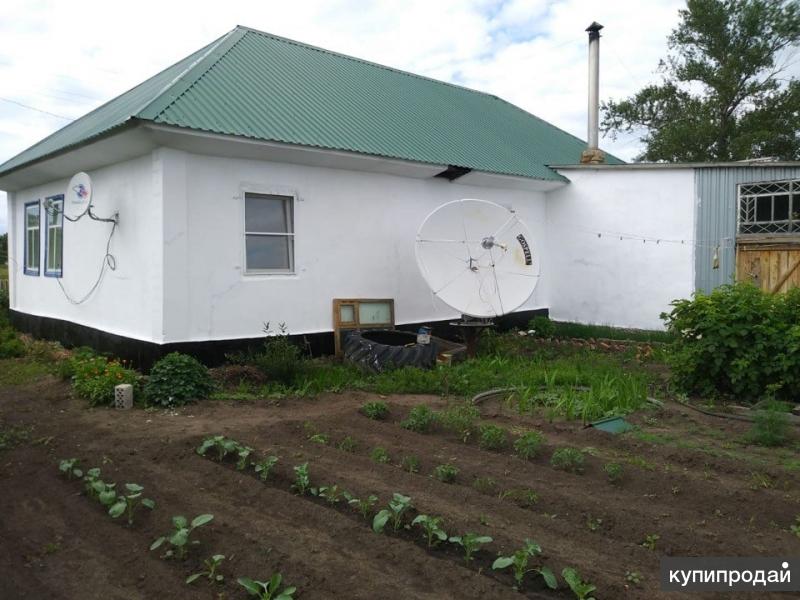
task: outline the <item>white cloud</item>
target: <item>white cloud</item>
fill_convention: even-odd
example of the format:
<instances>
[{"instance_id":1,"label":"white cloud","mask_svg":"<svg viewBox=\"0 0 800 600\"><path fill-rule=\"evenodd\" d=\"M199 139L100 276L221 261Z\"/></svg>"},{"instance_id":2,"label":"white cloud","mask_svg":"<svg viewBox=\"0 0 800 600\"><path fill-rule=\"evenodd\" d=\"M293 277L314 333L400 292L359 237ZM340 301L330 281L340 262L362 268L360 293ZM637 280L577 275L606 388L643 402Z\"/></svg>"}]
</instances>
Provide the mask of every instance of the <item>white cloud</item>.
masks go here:
<instances>
[{"instance_id":1,"label":"white cloud","mask_svg":"<svg viewBox=\"0 0 800 600\"><path fill-rule=\"evenodd\" d=\"M126 7L118 3L94 1L4 0L0 7L0 97L70 118L78 117L209 42L239 23L347 54L472 87L498 95L580 137L585 138L586 86L586 28L594 19L606 26L601 45L601 98L626 96L654 78L654 69L666 50L666 36L677 22L677 11L684 3L679 0L647 2L628 0L601 3L591 0L416 0L372 2L295 0L285 3L233 0L211 4L142 0ZM0 162L7 160L68 121L0 100ZM630 159L640 150L637 140L628 137L603 146L623 158ZM5 201L0 193L0 233L6 229Z\"/></svg>"}]
</instances>

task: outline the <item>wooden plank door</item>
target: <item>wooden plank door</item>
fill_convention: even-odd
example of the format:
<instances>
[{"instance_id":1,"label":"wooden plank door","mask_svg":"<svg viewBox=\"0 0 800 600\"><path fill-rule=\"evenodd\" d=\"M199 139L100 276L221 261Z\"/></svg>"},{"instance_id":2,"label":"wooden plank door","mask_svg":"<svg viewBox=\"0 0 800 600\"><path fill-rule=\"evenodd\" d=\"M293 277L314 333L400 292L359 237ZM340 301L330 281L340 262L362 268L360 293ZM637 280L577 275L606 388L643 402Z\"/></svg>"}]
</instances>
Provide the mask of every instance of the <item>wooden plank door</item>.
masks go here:
<instances>
[{"instance_id":1,"label":"wooden plank door","mask_svg":"<svg viewBox=\"0 0 800 600\"><path fill-rule=\"evenodd\" d=\"M756 241L741 241L737 242L736 257L736 281L750 281L758 285L761 289L770 293L781 293L795 287L800 287L800 241L789 240L756 242Z\"/></svg>"}]
</instances>

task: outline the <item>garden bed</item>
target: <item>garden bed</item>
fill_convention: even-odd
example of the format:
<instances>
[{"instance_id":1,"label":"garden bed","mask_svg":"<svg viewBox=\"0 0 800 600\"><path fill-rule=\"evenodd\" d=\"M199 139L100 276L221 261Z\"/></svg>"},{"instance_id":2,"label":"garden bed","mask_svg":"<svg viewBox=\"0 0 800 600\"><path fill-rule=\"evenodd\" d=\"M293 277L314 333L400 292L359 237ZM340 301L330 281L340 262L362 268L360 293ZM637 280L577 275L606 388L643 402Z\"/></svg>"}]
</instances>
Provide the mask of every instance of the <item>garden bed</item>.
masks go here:
<instances>
[{"instance_id":1,"label":"garden bed","mask_svg":"<svg viewBox=\"0 0 800 600\"><path fill-rule=\"evenodd\" d=\"M190 598L247 598L235 581L240 575L265 580L275 571L298 590L297 598L522 598L508 573L479 573L475 566L467 568L451 548L428 550L417 527L397 535L375 534L368 521L310 495L301 497L291 493L292 467L308 461L312 486L335 484L359 497L376 494L381 508L395 491L410 496L418 512L441 516L450 536L472 531L492 537L477 562L486 571L497 553L508 554L530 537L544 549L541 561L559 575L560 591L550 592L533 573L525 577L525 596L571 598L559 572L572 566L597 587L597 599L672 597L658 591L659 555L798 555L800 539L789 530L800 511L800 466L795 447L766 450L743 442L749 424L707 416L673 403L631 415L638 430L617 436L581 427L580 422L548 421L534 414L519 415L500 402L482 404L480 422L503 425L513 437L532 427L544 433L544 445L532 460L521 460L510 446L494 451L482 449L473 435L465 444L459 435L438 428L423 434L401 427L413 406L423 403L439 411L448 405L440 396L379 396L364 392L240 402L218 400L171 411L87 409L85 403L71 398L68 385L46 376L30 382L0 388L0 429L16 432L0 456L0 598ZM74 456L117 482L140 482L157 507L140 512L132 528L107 517L103 508L82 494L82 486L58 475L57 460ZM223 434L280 459L267 483L195 452L206 435ZM163 560L148 546L168 529L171 515L193 515L214 513L214 521L197 532L200 543L187 561ZM225 584L183 583L203 559L223 553ZM564 447L580 449L586 458L583 474L555 470L549 463L553 450ZM358 410L365 401L383 400L390 407L386 420L370 420ZM452 484L439 481L430 475L442 463L459 469ZM612 484L604 468L609 462L623 466L622 480ZM419 458L419 472L409 473L399 465L407 455ZM377 464L372 457L375 447L383 448L390 462Z\"/></svg>"}]
</instances>

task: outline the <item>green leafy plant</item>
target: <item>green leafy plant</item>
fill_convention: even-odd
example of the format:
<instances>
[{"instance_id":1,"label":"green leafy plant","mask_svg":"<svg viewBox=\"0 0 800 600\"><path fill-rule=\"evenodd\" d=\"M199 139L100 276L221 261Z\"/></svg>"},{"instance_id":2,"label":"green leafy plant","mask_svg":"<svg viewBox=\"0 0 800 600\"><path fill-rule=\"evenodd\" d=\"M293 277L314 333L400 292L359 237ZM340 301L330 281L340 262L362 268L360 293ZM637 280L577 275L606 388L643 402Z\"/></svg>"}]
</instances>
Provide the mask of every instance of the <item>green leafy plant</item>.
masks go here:
<instances>
[{"instance_id":1,"label":"green leafy plant","mask_svg":"<svg viewBox=\"0 0 800 600\"><path fill-rule=\"evenodd\" d=\"M451 464L443 464L436 467L433 472L435 478L444 483L450 483L454 482L460 470Z\"/></svg>"},{"instance_id":2,"label":"green leafy plant","mask_svg":"<svg viewBox=\"0 0 800 600\"><path fill-rule=\"evenodd\" d=\"M310 490L310 477L309 473L308 462L301 465L295 466L294 465L293 470L295 474L295 480L291 488L299 495L304 495Z\"/></svg>"},{"instance_id":3,"label":"green leafy plant","mask_svg":"<svg viewBox=\"0 0 800 600\"><path fill-rule=\"evenodd\" d=\"M556 469L576 473L582 472L584 468L585 460L583 453L579 450L574 448L567 447L561 448L555 450L550 461L551 465Z\"/></svg>"},{"instance_id":4,"label":"green leafy plant","mask_svg":"<svg viewBox=\"0 0 800 600\"><path fill-rule=\"evenodd\" d=\"M579 600L595 600L590 594L597 589L596 587L588 582L584 582L576 569L569 567L562 569L562 576L565 580L575 596Z\"/></svg>"},{"instance_id":5,"label":"green leafy plant","mask_svg":"<svg viewBox=\"0 0 800 600\"><path fill-rule=\"evenodd\" d=\"M411 498L395 492L392 499L389 503L387 509L383 509L376 514L373 520L373 530L377 533L381 533L384 529L387 523L391 520L393 528L396 531L400 529L404 515L413 507L411 503Z\"/></svg>"},{"instance_id":6,"label":"green leafy plant","mask_svg":"<svg viewBox=\"0 0 800 600\"><path fill-rule=\"evenodd\" d=\"M547 316L537 316L529 321L528 325L529 329L534 331L537 337L545 338L549 338L554 336L556 332L556 326Z\"/></svg>"},{"instance_id":7,"label":"green leafy plant","mask_svg":"<svg viewBox=\"0 0 800 600\"><path fill-rule=\"evenodd\" d=\"M445 541L449 538L446 533L442 528L443 518L420 514L412 521L412 525L419 525L424 531L428 547L432 547L437 543L441 541Z\"/></svg>"},{"instance_id":8,"label":"green leafy plant","mask_svg":"<svg viewBox=\"0 0 800 600\"><path fill-rule=\"evenodd\" d=\"M225 559L225 555L220 554L216 554L203 561L204 570L200 572L190 575L186 580L186 584L190 584L204 576L212 583L222 583L224 580L224 576L218 572L221 565Z\"/></svg>"},{"instance_id":9,"label":"green leafy plant","mask_svg":"<svg viewBox=\"0 0 800 600\"><path fill-rule=\"evenodd\" d=\"M795 516L795 524L791 525L790 526L789 531L797 537L800 538L800 515Z\"/></svg>"},{"instance_id":10,"label":"green leafy plant","mask_svg":"<svg viewBox=\"0 0 800 600\"><path fill-rule=\"evenodd\" d=\"M507 438L507 433L505 429L499 426L492 424L485 424L480 427L480 433L479 444L481 448L488 450L499 450L506 447L508 441Z\"/></svg>"},{"instance_id":11,"label":"green leafy plant","mask_svg":"<svg viewBox=\"0 0 800 600\"><path fill-rule=\"evenodd\" d=\"M248 467L250 457L254 451L254 449L250 447L246 446L238 445L236 449L237 456L236 469L239 470L244 470Z\"/></svg>"},{"instance_id":12,"label":"green leafy plant","mask_svg":"<svg viewBox=\"0 0 800 600\"><path fill-rule=\"evenodd\" d=\"M214 383L207 368L194 357L174 351L156 362L151 369L144 391L145 396L149 402L158 405L168 407L183 405L190 401L204 399L208 397L214 389Z\"/></svg>"},{"instance_id":13,"label":"green leafy plant","mask_svg":"<svg viewBox=\"0 0 800 600\"><path fill-rule=\"evenodd\" d=\"M270 380L286 385L292 385L304 368L304 357L301 349L290 340L288 329L284 323L280 323L276 332L271 329L269 322L265 322L262 330L266 335L262 351L246 357L245 362L251 362Z\"/></svg>"},{"instance_id":14,"label":"green leafy plant","mask_svg":"<svg viewBox=\"0 0 800 600\"><path fill-rule=\"evenodd\" d=\"M87 470L87 471L83 478L86 490L88 495L95 498L97 497L97 493L93 484L100 479L101 471L99 468L95 467Z\"/></svg>"},{"instance_id":15,"label":"green leafy plant","mask_svg":"<svg viewBox=\"0 0 800 600\"><path fill-rule=\"evenodd\" d=\"M606 463L604 466L604 470L607 475L609 482L613 484L619 483L622 479L624 472L623 466L618 463Z\"/></svg>"},{"instance_id":16,"label":"green leafy plant","mask_svg":"<svg viewBox=\"0 0 800 600\"><path fill-rule=\"evenodd\" d=\"M660 535L656 534L648 534L645 538L645 540L640 544L644 547L654 552L656 545L657 541L660 539Z\"/></svg>"},{"instance_id":17,"label":"green leafy plant","mask_svg":"<svg viewBox=\"0 0 800 600\"><path fill-rule=\"evenodd\" d=\"M403 457L401 464L401 468L406 471L410 473L418 473L420 469L420 461L418 457L411 455Z\"/></svg>"},{"instance_id":18,"label":"green leafy plant","mask_svg":"<svg viewBox=\"0 0 800 600\"><path fill-rule=\"evenodd\" d=\"M348 492L344 491L342 495L346 500L350 506L354 507L362 516L363 518L367 519L369 514L377 502L379 497L371 495L366 498L360 499L353 496Z\"/></svg>"},{"instance_id":19,"label":"green leafy plant","mask_svg":"<svg viewBox=\"0 0 800 600\"><path fill-rule=\"evenodd\" d=\"M625 576L625 580L629 583L633 585L638 585L642 582L643 578L639 572L633 571L626 571Z\"/></svg>"},{"instance_id":20,"label":"green leafy plant","mask_svg":"<svg viewBox=\"0 0 800 600\"><path fill-rule=\"evenodd\" d=\"M296 591L296 587L290 586L280 590L282 579L281 574L277 573L272 575L268 582L264 582L244 577L237 578L237 582L248 591L249 595L256 596L261 600L292 600Z\"/></svg>"},{"instance_id":21,"label":"green leafy plant","mask_svg":"<svg viewBox=\"0 0 800 600\"><path fill-rule=\"evenodd\" d=\"M353 453L357 447L357 443L351 436L347 436L339 442L337 446L338 449L343 451Z\"/></svg>"},{"instance_id":22,"label":"green leafy plant","mask_svg":"<svg viewBox=\"0 0 800 600\"><path fill-rule=\"evenodd\" d=\"M537 431L528 431L517 438L517 439L514 443L514 448L518 456L523 459L528 460L535 457L539 452L543 443L543 437L541 433Z\"/></svg>"},{"instance_id":23,"label":"green leafy plant","mask_svg":"<svg viewBox=\"0 0 800 600\"><path fill-rule=\"evenodd\" d=\"M483 494L490 495L494 493L497 485L497 482L491 477L475 477L472 482L472 487L479 492Z\"/></svg>"},{"instance_id":24,"label":"green leafy plant","mask_svg":"<svg viewBox=\"0 0 800 600\"><path fill-rule=\"evenodd\" d=\"M492 538L488 536L483 536L473 533L467 533L460 536L454 536L449 538L450 543L458 544L463 548L465 555L465 561L469 562L473 560L475 552L479 550L481 546L493 542Z\"/></svg>"},{"instance_id":25,"label":"green leafy plant","mask_svg":"<svg viewBox=\"0 0 800 600\"><path fill-rule=\"evenodd\" d=\"M69 459L64 459L59 462L59 471L66 476L68 480L75 478L83 478L83 471L79 467L79 460L76 458L71 458Z\"/></svg>"},{"instance_id":26,"label":"green leafy plant","mask_svg":"<svg viewBox=\"0 0 800 600\"><path fill-rule=\"evenodd\" d=\"M474 433L476 428L476 422L480 414L478 409L472 402L464 402L449 407L438 414L437 419L440 424L445 430L454 432L461 438L462 442L466 442Z\"/></svg>"},{"instance_id":27,"label":"green leafy plant","mask_svg":"<svg viewBox=\"0 0 800 600\"><path fill-rule=\"evenodd\" d=\"M436 415L427 405L418 405L412 408L407 419L401 422L401 427L419 433L425 433L431 430L436 421Z\"/></svg>"},{"instance_id":28,"label":"green leafy plant","mask_svg":"<svg viewBox=\"0 0 800 600\"><path fill-rule=\"evenodd\" d=\"M528 508L534 505L538 502L539 498L538 494L533 490L529 488L516 488L502 491L498 496L500 500L510 500L523 507Z\"/></svg>"},{"instance_id":29,"label":"green leafy plant","mask_svg":"<svg viewBox=\"0 0 800 600\"><path fill-rule=\"evenodd\" d=\"M587 527L590 531L594 532L599 530L602 526L603 520L602 518L595 518L588 516L586 521Z\"/></svg>"},{"instance_id":30,"label":"green leafy plant","mask_svg":"<svg viewBox=\"0 0 800 600\"><path fill-rule=\"evenodd\" d=\"M343 494L338 485L334 484L330 486L321 486L318 490L318 496L326 500L329 504L333 505L339 503Z\"/></svg>"},{"instance_id":31,"label":"green leafy plant","mask_svg":"<svg viewBox=\"0 0 800 600\"><path fill-rule=\"evenodd\" d=\"M315 433L307 439L312 442L317 443L324 445L328 444L330 439L328 435L323 433Z\"/></svg>"},{"instance_id":32,"label":"green leafy plant","mask_svg":"<svg viewBox=\"0 0 800 600\"><path fill-rule=\"evenodd\" d=\"M149 546L151 551L159 548L167 541L171 547L164 556L168 558L175 556L180 559L185 559L187 555L189 546L199 544L199 541L193 540L189 540L194 530L211 522L214 517L210 514L201 514L196 517L190 522L183 516L174 516L172 519L173 531L166 535L158 538Z\"/></svg>"},{"instance_id":33,"label":"green leafy plant","mask_svg":"<svg viewBox=\"0 0 800 600\"><path fill-rule=\"evenodd\" d=\"M206 437L196 451L199 455L204 455L212 448L216 450L217 454L217 461L222 462L228 454L237 451L239 445L236 441L221 435Z\"/></svg>"},{"instance_id":34,"label":"green leafy plant","mask_svg":"<svg viewBox=\"0 0 800 600\"><path fill-rule=\"evenodd\" d=\"M109 483L97 478L90 483L91 490L90 495L97 499L103 506L109 507L116 502L117 498L116 487L116 483Z\"/></svg>"},{"instance_id":35,"label":"green leafy plant","mask_svg":"<svg viewBox=\"0 0 800 600\"><path fill-rule=\"evenodd\" d=\"M140 505L152 510L155 508L155 503L152 499L142 497L144 488L140 485L135 483L126 483L125 486L127 493L117 496L114 503L109 509L108 514L113 518L117 518L126 512L129 526L133 525L135 511Z\"/></svg>"},{"instance_id":36,"label":"green leafy plant","mask_svg":"<svg viewBox=\"0 0 800 600\"><path fill-rule=\"evenodd\" d=\"M370 458L375 462L381 464L385 464L390 462L390 458L385 448L379 447L375 447L370 454Z\"/></svg>"},{"instance_id":37,"label":"green leafy plant","mask_svg":"<svg viewBox=\"0 0 800 600\"><path fill-rule=\"evenodd\" d=\"M492 566L492 570L498 570L505 569L509 567L513 568L516 589L521 590L524 577L528 572L535 572L540 574L551 589L557 589L557 580L555 575L550 569L545 566L533 566L529 567L531 559L540 554L542 550L540 546L531 540L526 539L523 548L516 551L510 556L501 556L496 559Z\"/></svg>"},{"instance_id":38,"label":"green leafy plant","mask_svg":"<svg viewBox=\"0 0 800 600\"><path fill-rule=\"evenodd\" d=\"M384 420L388 415L388 407L386 403L381 401L371 401L362 405L361 410L362 414L373 420Z\"/></svg>"},{"instance_id":39,"label":"green leafy plant","mask_svg":"<svg viewBox=\"0 0 800 600\"><path fill-rule=\"evenodd\" d=\"M278 457L270 455L271 456L266 456L253 463L254 470L262 481L266 481L268 478L270 473L278 461Z\"/></svg>"}]
</instances>

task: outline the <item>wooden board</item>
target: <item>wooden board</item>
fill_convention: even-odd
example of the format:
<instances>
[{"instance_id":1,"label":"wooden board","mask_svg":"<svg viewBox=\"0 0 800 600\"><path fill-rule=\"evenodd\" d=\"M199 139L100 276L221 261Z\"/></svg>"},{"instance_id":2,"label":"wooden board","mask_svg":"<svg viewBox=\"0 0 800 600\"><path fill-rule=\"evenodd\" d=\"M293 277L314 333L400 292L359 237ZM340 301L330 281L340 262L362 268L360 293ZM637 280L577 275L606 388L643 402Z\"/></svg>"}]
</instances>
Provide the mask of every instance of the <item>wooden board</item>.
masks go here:
<instances>
[{"instance_id":1,"label":"wooden board","mask_svg":"<svg viewBox=\"0 0 800 600\"><path fill-rule=\"evenodd\" d=\"M778 242L774 240L768 241L764 240L759 243L754 241L738 242L736 253L736 281L751 281L765 291L772 293L781 293L795 287L800 287L800 240L782 240Z\"/></svg>"},{"instance_id":2,"label":"wooden board","mask_svg":"<svg viewBox=\"0 0 800 600\"><path fill-rule=\"evenodd\" d=\"M333 299L333 325L335 345L335 356L341 356L342 352L342 332L358 329L374 328L393 329L395 324L394 299ZM389 310L390 316L388 321L382 322L362 323L359 318L360 309L360 305L370 303L385 303L389 305ZM346 320L342 319L342 307L352 307L352 320Z\"/></svg>"}]
</instances>

